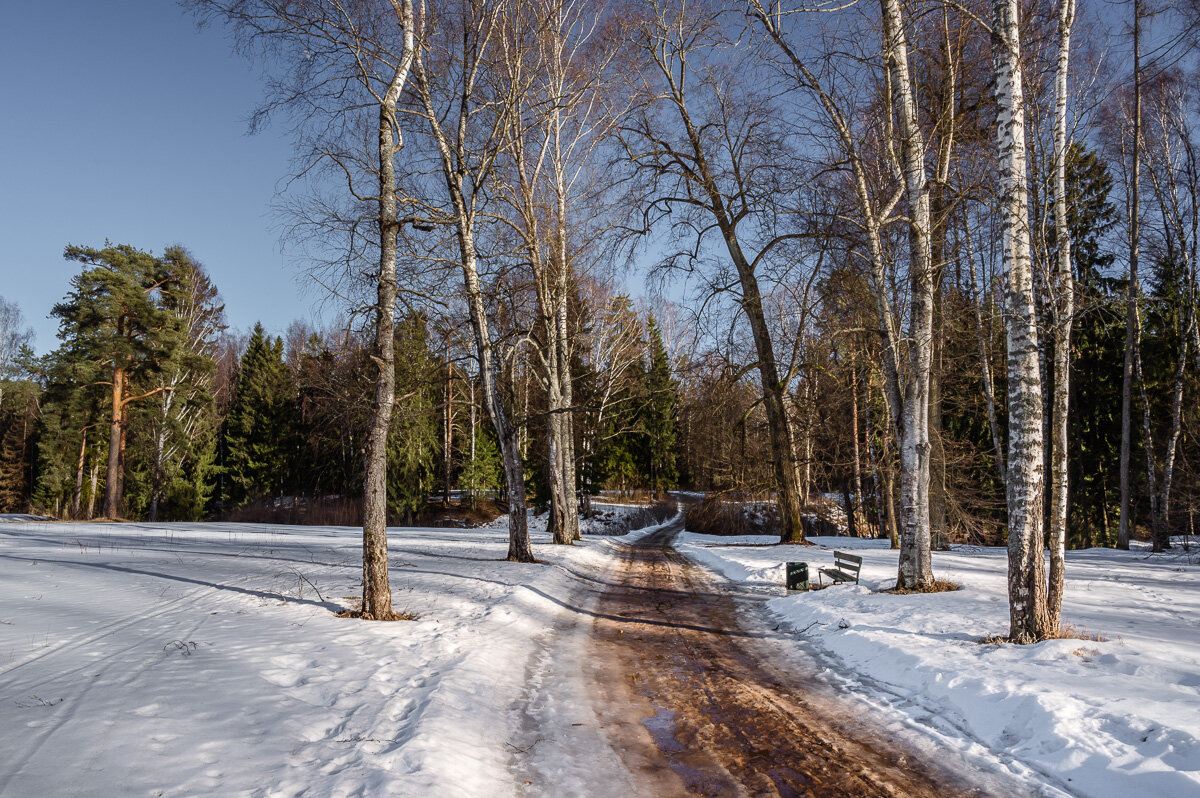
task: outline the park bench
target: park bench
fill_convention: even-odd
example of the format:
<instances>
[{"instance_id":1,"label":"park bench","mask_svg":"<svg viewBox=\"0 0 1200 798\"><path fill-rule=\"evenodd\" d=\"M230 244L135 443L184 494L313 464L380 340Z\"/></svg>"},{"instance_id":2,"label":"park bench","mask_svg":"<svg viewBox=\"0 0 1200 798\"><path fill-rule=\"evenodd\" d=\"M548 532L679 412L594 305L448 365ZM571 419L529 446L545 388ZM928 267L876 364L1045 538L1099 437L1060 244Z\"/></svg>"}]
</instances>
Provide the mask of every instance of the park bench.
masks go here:
<instances>
[{"instance_id":1,"label":"park bench","mask_svg":"<svg viewBox=\"0 0 1200 798\"><path fill-rule=\"evenodd\" d=\"M828 575L835 583L852 582L858 585L862 561L861 557L838 551L834 552L834 568L819 568L819 574Z\"/></svg>"}]
</instances>

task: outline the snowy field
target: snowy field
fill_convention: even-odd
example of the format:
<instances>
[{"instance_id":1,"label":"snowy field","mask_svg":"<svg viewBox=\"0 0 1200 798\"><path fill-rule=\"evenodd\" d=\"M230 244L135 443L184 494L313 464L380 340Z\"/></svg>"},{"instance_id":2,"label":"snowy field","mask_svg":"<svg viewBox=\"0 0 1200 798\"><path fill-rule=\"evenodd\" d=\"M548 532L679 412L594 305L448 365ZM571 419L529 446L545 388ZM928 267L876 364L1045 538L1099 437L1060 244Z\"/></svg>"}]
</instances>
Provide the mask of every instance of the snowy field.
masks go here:
<instances>
[{"instance_id":1,"label":"snowy field","mask_svg":"<svg viewBox=\"0 0 1200 798\"><path fill-rule=\"evenodd\" d=\"M951 593L897 596L877 592L895 584L897 556L884 541L814 537L815 546L768 546L778 537L713 537L684 533L676 546L715 572L742 587L775 594L767 606L827 666L829 677L883 710L902 714L914 725L936 728L946 746L988 759L1046 793L1103 797L1200 795L1200 553L1150 554L1147 548L1126 552L1098 549L1068 553L1064 622L1104 640L1063 639L1024 647L983 645L980 638L1008 632L1004 550L966 546L934 554L935 576L957 582L963 589ZM814 582L818 566L831 566L835 548L863 556L861 584L785 596L783 561L808 561Z\"/></svg>"},{"instance_id":2,"label":"snowy field","mask_svg":"<svg viewBox=\"0 0 1200 798\"><path fill-rule=\"evenodd\" d=\"M535 546L545 565L501 563L508 543L502 530L400 529L389 531L395 607L418 614L416 622L372 623L334 617L359 591L361 533L354 529L236 524L77 524L0 523L0 796L223 795L366 795L493 796L554 793L547 784L561 784L572 794L603 794L603 785L621 790L620 762L606 747L587 703L570 699L584 692L579 664L591 623L575 623L590 599L585 587L607 567L612 541L592 539L574 547Z\"/></svg>"}]
</instances>

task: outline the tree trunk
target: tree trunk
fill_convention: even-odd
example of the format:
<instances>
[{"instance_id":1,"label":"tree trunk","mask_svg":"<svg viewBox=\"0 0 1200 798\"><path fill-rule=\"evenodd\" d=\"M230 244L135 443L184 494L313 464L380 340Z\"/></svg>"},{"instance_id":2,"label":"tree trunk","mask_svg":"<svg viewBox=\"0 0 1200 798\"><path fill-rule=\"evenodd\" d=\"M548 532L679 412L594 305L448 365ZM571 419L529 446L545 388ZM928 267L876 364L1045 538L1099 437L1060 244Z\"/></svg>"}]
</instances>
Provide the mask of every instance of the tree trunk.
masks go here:
<instances>
[{"instance_id":1,"label":"tree trunk","mask_svg":"<svg viewBox=\"0 0 1200 798\"><path fill-rule=\"evenodd\" d=\"M930 459L931 445L929 437L930 387L934 285L932 260L929 186L926 171L924 137L919 125L913 87L909 71L907 45L899 0L881 0L885 54L900 122L900 155L910 219L908 226L911 298L907 377L900 415L900 492L901 542L897 586L909 589L920 589L932 584L930 508Z\"/></svg>"},{"instance_id":2,"label":"tree trunk","mask_svg":"<svg viewBox=\"0 0 1200 798\"><path fill-rule=\"evenodd\" d=\"M1019 14L1017 0L995 0L993 7L993 56L997 107L996 136L1001 195L1004 264L1006 268L1009 432L1008 482L1007 486L1010 625L1010 639L1025 644L1045 639L1050 630L1046 608L1043 526L1044 520L1044 446L1038 334L1030 248L1024 107L1019 45Z\"/></svg>"},{"instance_id":3,"label":"tree trunk","mask_svg":"<svg viewBox=\"0 0 1200 798\"><path fill-rule=\"evenodd\" d=\"M98 463L94 463L90 473L90 490L88 498L86 514L86 519L91 520L95 515L95 501L98 491L98 483L100 467Z\"/></svg>"},{"instance_id":4,"label":"tree trunk","mask_svg":"<svg viewBox=\"0 0 1200 798\"><path fill-rule=\"evenodd\" d=\"M1075 12L1075 0L1060 0L1058 24L1058 46L1055 88L1054 137L1054 207L1057 256L1052 283L1054 290L1053 315L1053 385L1051 459L1051 505L1049 519L1050 570L1047 597L1048 627L1053 632L1060 628L1062 600L1065 588L1065 554L1067 531L1069 479L1068 452L1071 343L1074 309L1074 285L1071 261L1071 243L1067 209L1066 165L1067 153L1067 84L1071 33Z\"/></svg>"},{"instance_id":5,"label":"tree trunk","mask_svg":"<svg viewBox=\"0 0 1200 798\"><path fill-rule=\"evenodd\" d=\"M1134 108L1131 174L1127 208L1129 228L1129 264L1126 294L1126 337L1122 384L1120 464L1120 510L1117 546L1121 549L1128 549L1132 533L1130 473L1132 418L1133 365L1136 329L1136 307L1138 292L1138 268L1140 237L1140 206L1141 88L1140 60L1141 0L1134 0L1133 42L1134 60Z\"/></svg>"},{"instance_id":6,"label":"tree trunk","mask_svg":"<svg viewBox=\"0 0 1200 798\"><path fill-rule=\"evenodd\" d=\"M573 385L567 319L566 272L560 278L558 318L559 332L558 336L560 365L559 370L563 411L561 415L562 424L563 478L566 493L564 508L566 516L565 521L566 530L572 540L580 540L579 507L576 469L575 434L573 400Z\"/></svg>"},{"instance_id":7,"label":"tree trunk","mask_svg":"<svg viewBox=\"0 0 1200 798\"><path fill-rule=\"evenodd\" d=\"M852 473L854 496L853 506L855 510L864 507L864 500L861 459L859 436L858 379L856 357L852 352L851 361L851 395L852 403L851 407L852 457ZM865 522L865 509L862 516Z\"/></svg>"},{"instance_id":8,"label":"tree trunk","mask_svg":"<svg viewBox=\"0 0 1200 798\"><path fill-rule=\"evenodd\" d=\"M118 518L120 495L120 479L122 431L124 408L125 371L123 367L116 367L113 372L111 393L112 405L111 412L108 459L106 477L106 489L103 510L105 517L112 519Z\"/></svg>"},{"instance_id":9,"label":"tree trunk","mask_svg":"<svg viewBox=\"0 0 1200 798\"><path fill-rule=\"evenodd\" d=\"M451 358L451 349L448 341L446 349L446 381L444 401L443 436L443 505L448 507L450 503L451 483L453 432L453 364Z\"/></svg>"},{"instance_id":10,"label":"tree trunk","mask_svg":"<svg viewBox=\"0 0 1200 798\"><path fill-rule=\"evenodd\" d=\"M75 487L71 507L71 515L73 520L78 520L80 516L84 478L84 472L86 455L87 433L87 426L81 432L81 442L77 465L75 481Z\"/></svg>"},{"instance_id":11,"label":"tree trunk","mask_svg":"<svg viewBox=\"0 0 1200 798\"><path fill-rule=\"evenodd\" d=\"M401 147L397 126L397 104L415 54L414 16L412 0L391 0L403 34L404 50L379 107L377 151L379 172L377 205L380 246L375 313L375 337L372 356L377 372L364 456L362 618L390 621L394 616L388 569L387 522L387 450L395 399L395 322L397 239L400 230L396 194L397 181L395 159Z\"/></svg>"}]
</instances>

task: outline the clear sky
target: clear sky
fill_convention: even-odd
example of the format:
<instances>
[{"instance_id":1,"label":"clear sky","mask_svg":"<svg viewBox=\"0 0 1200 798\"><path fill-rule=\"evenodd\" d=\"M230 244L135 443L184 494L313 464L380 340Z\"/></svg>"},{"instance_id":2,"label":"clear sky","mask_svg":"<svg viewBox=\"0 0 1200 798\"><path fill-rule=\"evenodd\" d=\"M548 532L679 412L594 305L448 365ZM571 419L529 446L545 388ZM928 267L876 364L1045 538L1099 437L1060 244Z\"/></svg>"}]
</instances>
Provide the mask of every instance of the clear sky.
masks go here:
<instances>
[{"instance_id":1,"label":"clear sky","mask_svg":"<svg viewBox=\"0 0 1200 798\"><path fill-rule=\"evenodd\" d=\"M169 244L182 243L206 266L225 300L230 325L244 330L260 319L269 330L281 333L292 319L310 316L322 293L280 249L278 219L270 209L278 184L287 175L291 148L283 128L246 136L246 120L263 94L258 72L245 59L232 54L226 32L216 27L200 31L172 0L47 0L43 2L6 4L0 29L0 295L18 304L36 334L36 350L46 352L56 346L56 323L46 317L79 266L61 259L66 244L101 246L106 239L159 253Z\"/></svg>"}]
</instances>

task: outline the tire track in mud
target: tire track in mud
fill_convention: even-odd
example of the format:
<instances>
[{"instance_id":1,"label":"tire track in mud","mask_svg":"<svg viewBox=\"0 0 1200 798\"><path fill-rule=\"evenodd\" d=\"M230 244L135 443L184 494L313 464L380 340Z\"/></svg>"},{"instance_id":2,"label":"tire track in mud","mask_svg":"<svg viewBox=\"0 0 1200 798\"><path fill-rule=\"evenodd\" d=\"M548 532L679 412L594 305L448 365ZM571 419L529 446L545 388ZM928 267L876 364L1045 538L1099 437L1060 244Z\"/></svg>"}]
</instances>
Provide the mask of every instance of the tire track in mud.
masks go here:
<instances>
[{"instance_id":1,"label":"tire track in mud","mask_svg":"<svg viewBox=\"0 0 1200 798\"><path fill-rule=\"evenodd\" d=\"M739 614L753 598L735 596L715 588L700 569L671 547L670 541L684 526L680 519L627 548L597 606L590 661L591 677L598 690L597 711L610 740L647 795L844 796L977 796L990 794L983 788L968 783L956 763L933 764L889 739L863 716L863 710L806 683L806 676L772 664L782 660L775 638L794 648L795 638L739 623Z\"/></svg>"}]
</instances>

